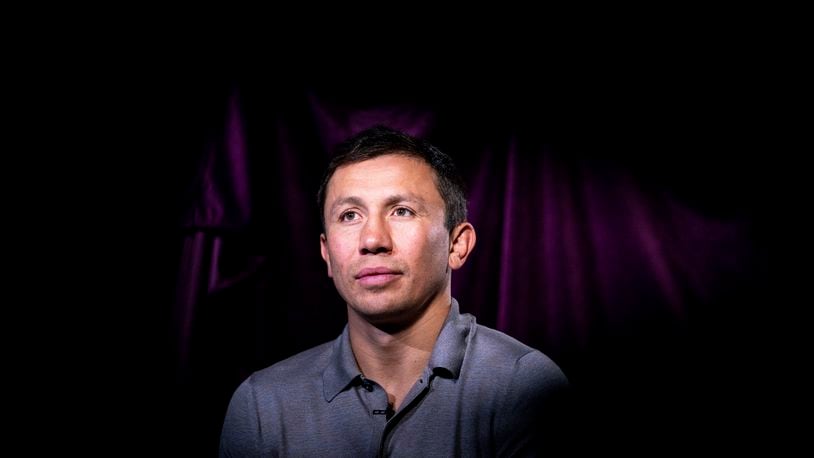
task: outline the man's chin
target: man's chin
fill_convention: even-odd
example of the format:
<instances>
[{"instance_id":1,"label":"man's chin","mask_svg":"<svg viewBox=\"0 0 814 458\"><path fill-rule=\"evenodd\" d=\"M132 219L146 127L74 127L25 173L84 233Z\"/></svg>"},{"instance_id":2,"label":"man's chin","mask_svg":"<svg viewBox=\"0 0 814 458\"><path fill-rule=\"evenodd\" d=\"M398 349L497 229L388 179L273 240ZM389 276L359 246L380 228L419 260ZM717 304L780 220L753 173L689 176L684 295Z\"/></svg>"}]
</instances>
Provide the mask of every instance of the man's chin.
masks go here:
<instances>
[{"instance_id":1,"label":"man's chin","mask_svg":"<svg viewBox=\"0 0 814 458\"><path fill-rule=\"evenodd\" d=\"M419 314L417 307L399 303L381 302L377 301L374 303L366 303L350 306L351 311L370 324L386 332L394 332L407 327L414 322Z\"/></svg>"}]
</instances>

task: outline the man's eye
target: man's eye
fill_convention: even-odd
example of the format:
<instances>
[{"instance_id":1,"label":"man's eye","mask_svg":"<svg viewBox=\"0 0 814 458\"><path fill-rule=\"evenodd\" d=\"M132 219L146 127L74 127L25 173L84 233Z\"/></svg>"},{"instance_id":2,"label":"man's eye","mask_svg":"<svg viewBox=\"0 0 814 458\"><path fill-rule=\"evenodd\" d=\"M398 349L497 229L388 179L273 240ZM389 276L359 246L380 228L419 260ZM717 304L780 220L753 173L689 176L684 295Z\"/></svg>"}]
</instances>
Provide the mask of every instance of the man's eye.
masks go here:
<instances>
[{"instance_id":1,"label":"man's eye","mask_svg":"<svg viewBox=\"0 0 814 458\"><path fill-rule=\"evenodd\" d=\"M414 215L414 212L406 208L398 208L394 210L394 215L397 216L403 217L404 216L409 216Z\"/></svg>"},{"instance_id":2,"label":"man's eye","mask_svg":"<svg viewBox=\"0 0 814 458\"><path fill-rule=\"evenodd\" d=\"M355 211L350 211L343 213L340 217L340 221L352 221L356 219L357 219L358 215Z\"/></svg>"}]
</instances>

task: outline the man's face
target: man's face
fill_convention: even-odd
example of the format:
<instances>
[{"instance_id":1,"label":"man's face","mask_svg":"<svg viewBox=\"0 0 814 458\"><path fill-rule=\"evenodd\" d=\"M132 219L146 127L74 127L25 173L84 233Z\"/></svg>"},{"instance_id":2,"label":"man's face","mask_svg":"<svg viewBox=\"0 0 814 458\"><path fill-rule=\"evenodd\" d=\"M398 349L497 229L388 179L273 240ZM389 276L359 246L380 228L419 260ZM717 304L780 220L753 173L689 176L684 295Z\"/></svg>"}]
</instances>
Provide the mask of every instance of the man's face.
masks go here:
<instances>
[{"instance_id":1,"label":"man's face","mask_svg":"<svg viewBox=\"0 0 814 458\"><path fill-rule=\"evenodd\" d=\"M445 224L445 206L434 180L434 172L429 165L417 158L391 154L337 168L328 185L325 202L325 233L321 237L321 252L338 291L348 304L350 313L356 313L373 324L395 324L413 317L432 301L440 296L449 284L450 274L449 263L450 239Z\"/></svg>"}]
</instances>

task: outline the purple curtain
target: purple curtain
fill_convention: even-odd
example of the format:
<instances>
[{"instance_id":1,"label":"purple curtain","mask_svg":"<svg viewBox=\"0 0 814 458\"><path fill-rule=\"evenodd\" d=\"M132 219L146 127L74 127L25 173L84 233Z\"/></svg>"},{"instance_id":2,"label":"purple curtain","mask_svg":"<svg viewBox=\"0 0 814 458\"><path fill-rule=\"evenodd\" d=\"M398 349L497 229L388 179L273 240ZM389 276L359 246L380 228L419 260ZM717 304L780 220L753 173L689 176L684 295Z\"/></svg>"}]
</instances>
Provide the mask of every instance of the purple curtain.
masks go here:
<instances>
[{"instance_id":1,"label":"purple curtain","mask_svg":"<svg viewBox=\"0 0 814 458\"><path fill-rule=\"evenodd\" d=\"M398 93L314 86L283 90L250 83L232 85L202 124L208 127L194 178L189 180L181 225L173 327L176 380L175 416L183 437L205 450L215 450L221 421L231 392L250 373L338 335L345 321L345 308L328 277L318 251L319 219L315 194L333 144L378 122L427 138L456 160L470 188L470 219L478 232L478 244L467 265L453 275L453 293L464 311L550 355L560 364L576 388L575 416L588 437L610 444L674 441L686 434L682 416L691 413L697 374L712 367L695 350L737 306L757 291L758 253L755 242L757 228L743 177L716 173L730 170L730 156L715 155L714 146L693 144L651 129L656 123L631 128L607 111L581 117L565 103L549 104L539 98L507 105L501 94ZM546 114L526 116L529 107Z\"/></svg>"}]
</instances>

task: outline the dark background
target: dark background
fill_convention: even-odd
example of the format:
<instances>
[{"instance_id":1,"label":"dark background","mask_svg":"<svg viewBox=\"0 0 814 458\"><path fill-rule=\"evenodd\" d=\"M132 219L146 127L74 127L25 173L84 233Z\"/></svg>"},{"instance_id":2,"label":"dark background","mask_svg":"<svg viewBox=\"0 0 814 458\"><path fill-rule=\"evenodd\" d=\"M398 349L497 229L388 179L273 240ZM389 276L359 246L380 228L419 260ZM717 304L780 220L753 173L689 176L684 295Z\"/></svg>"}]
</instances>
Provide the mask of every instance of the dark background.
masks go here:
<instances>
[{"instance_id":1,"label":"dark background","mask_svg":"<svg viewBox=\"0 0 814 458\"><path fill-rule=\"evenodd\" d=\"M478 246L465 268L453 275L453 290L464 311L546 353L559 363L575 387L576 450L596 444L604 450L647 453L691 449L708 440L723 450L762 429L753 419L766 417L771 402L760 397L754 362L770 356L758 333L771 334L775 321L766 317L768 242L767 156L772 151L761 93L749 93L742 60L669 52L557 57L527 51L447 60L444 55L422 60L401 52L383 64L355 52L281 55L270 50L248 54L224 49L184 54L136 58L107 82L96 119L108 132L103 143L118 154L103 180L128 192L97 228L113 241L97 266L112 310L101 337L87 344L124 368L108 381L106 363L94 368L103 384L112 384L118 419L124 412L128 445L194 456L215 454L221 422L232 390L250 373L338 335L345 321L344 307L324 271L318 250L319 219L313 199L333 141L379 119L419 131L455 159L471 188L470 216L479 233ZM236 181L230 173L229 120L238 119L244 140L245 175ZM220 247L215 283L210 280L215 244ZM118 176L135 177L122 186ZM234 191L240 182L248 194Z\"/></svg>"}]
</instances>

